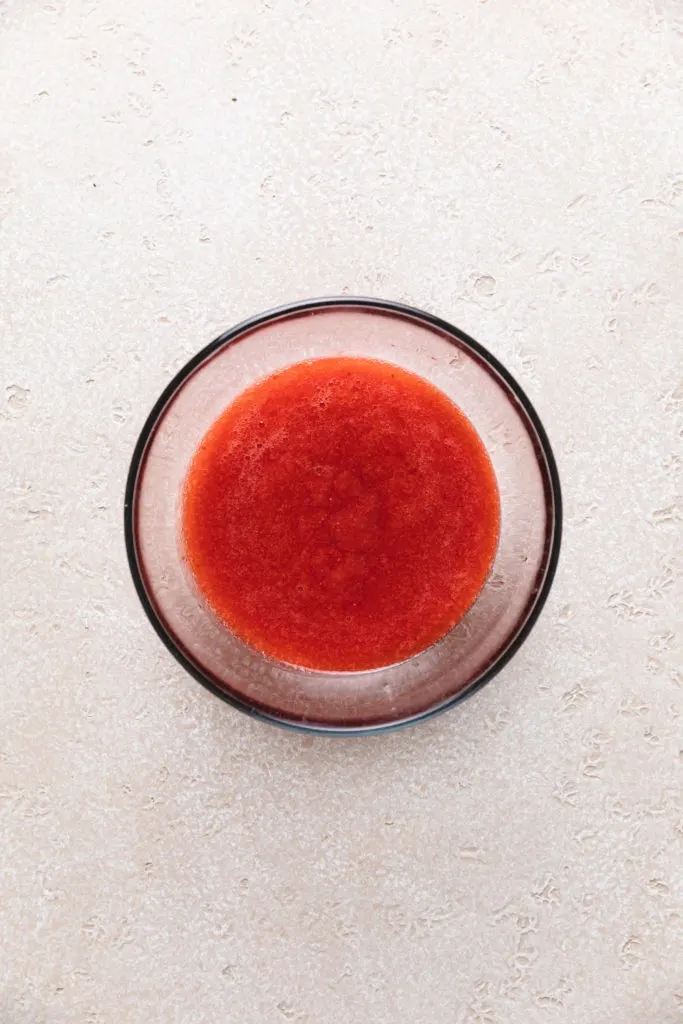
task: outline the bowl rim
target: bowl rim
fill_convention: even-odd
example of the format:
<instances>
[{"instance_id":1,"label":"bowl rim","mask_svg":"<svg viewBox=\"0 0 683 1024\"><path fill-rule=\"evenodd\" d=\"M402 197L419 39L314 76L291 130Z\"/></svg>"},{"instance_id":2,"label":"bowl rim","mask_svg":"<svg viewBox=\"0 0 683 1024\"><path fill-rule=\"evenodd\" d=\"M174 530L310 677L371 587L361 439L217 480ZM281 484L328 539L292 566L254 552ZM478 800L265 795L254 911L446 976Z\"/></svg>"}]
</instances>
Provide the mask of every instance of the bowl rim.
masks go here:
<instances>
[{"instance_id":1,"label":"bowl rim","mask_svg":"<svg viewBox=\"0 0 683 1024\"><path fill-rule=\"evenodd\" d=\"M379 298L343 295L314 298L287 303L247 318L225 331L191 357L165 387L146 418L133 451L126 482L124 501L124 533L127 558L137 595L153 628L168 650L188 673L212 693L243 713L264 722L299 733L332 736L373 735L392 731L427 720L446 711L472 695L497 675L518 651L532 630L545 604L556 574L562 539L563 513L560 479L554 454L546 431L532 403L520 385L504 365L481 344L461 330L438 316L403 303ZM421 322L469 348L502 377L525 412L535 431L548 471L552 504L548 510L553 532L545 576L523 625L516 637L490 665L468 687L437 705L397 721L377 722L367 725L329 725L282 718L221 689L188 658L161 621L147 592L136 550L135 531L135 501L140 473L149 444L167 406L194 370L217 350L236 341L247 332L283 317L334 307L376 310Z\"/></svg>"}]
</instances>

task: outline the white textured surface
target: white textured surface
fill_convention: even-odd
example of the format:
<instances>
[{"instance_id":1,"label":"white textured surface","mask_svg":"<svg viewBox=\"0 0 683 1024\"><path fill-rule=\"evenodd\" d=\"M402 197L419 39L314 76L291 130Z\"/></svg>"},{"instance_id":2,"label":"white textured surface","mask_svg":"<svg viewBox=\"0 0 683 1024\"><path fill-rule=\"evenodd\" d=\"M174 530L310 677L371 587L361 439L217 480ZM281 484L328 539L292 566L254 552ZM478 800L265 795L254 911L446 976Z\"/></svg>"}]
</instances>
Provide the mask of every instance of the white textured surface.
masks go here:
<instances>
[{"instance_id":1,"label":"white textured surface","mask_svg":"<svg viewBox=\"0 0 683 1024\"><path fill-rule=\"evenodd\" d=\"M1 439L2 662L1 737L0 1018L4 1024L200 1024L204 1022L494 1024L539 1022L673 1024L683 1020L683 676L681 670L681 333L683 8L678 0L348 0L4 0L0 1ZM533 636L506 671L465 706L424 726L375 740L335 741L298 737L252 722L211 697L180 671L145 622L127 574L121 532L121 500L128 459L142 421L164 383L194 350L237 319L288 299L342 291L386 295L438 311L484 342L520 377L546 423L560 463L566 499L566 539L555 590Z\"/></svg>"}]
</instances>

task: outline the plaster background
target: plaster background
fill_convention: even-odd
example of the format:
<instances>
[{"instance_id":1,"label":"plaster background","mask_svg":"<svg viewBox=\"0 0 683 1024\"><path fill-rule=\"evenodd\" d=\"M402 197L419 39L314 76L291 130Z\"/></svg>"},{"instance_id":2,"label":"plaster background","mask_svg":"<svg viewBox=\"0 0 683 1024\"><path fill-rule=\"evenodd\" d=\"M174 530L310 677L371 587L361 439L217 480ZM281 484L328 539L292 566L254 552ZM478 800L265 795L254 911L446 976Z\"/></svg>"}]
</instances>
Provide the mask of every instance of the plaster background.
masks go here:
<instances>
[{"instance_id":1,"label":"plaster background","mask_svg":"<svg viewBox=\"0 0 683 1024\"><path fill-rule=\"evenodd\" d=\"M0 5L0 525L2 658L0 664L0 1018L4 1024L260 1022L475 1024L679 1024L683 1019L683 832L682 495L683 8L678 0L347 0L228 0L1 0ZM350 741L297 737L251 721L207 694L175 665L142 616L126 566L121 527L122 490L132 448L148 410L169 378L195 350L238 319L290 299L339 292L374 294L422 306L450 319L490 348L518 376L545 422L558 458L566 501L565 543L554 591L530 639L508 668L471 701L426 725L381 738Z\"/></svg>"}]
</instances>

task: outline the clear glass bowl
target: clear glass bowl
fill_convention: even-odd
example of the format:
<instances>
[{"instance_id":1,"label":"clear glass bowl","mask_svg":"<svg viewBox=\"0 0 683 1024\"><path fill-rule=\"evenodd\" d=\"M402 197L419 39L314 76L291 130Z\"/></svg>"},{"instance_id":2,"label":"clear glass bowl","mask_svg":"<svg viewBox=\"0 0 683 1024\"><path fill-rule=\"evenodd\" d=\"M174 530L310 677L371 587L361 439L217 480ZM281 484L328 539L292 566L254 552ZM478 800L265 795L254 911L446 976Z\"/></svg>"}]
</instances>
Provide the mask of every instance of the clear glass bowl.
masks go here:
<instances>
[{"instance_id":1,"label":"clear glass bowl","mask_svg":"<svg viewBox=\"0 0 683 1024\"><path fill-rule=\"evenodd\" d=\"M162 641L192 676L237 708L276 724L325 733L375 732L422 720L451 706L492 678L521 646L536 620L550 590L559 555L562 513L559 477L548 438L529 400L507 370L479 344L442 320L418 310L382 300L344 297L300 302L257 316L227 331L190 360L161 395L145 423L132 458L125 496L125 536L131 571L142 605ZM502 520L499 545L493 569L477 601L456 627L436 644L403 663L366 672L334 673L291 667L267 658L231 634L200 598L184 562L179 524L183 483L191 458L208 428L235 396L258 380L295 362L334 355L363 356L392 362L423 377L445 392L469 417L486 446L494 466L500 491Z\"/></svg>"}]
</instances>

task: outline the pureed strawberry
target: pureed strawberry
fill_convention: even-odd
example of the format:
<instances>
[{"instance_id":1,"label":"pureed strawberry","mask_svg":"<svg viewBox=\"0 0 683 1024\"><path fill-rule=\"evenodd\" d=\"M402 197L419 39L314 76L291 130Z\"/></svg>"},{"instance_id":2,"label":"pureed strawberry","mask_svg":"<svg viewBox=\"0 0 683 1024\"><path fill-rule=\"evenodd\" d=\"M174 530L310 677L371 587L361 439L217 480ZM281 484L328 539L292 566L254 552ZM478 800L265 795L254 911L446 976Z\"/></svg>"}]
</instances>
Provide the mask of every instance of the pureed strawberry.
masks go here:
<instances>
[{"instance_id":1,"label":"pureed strawberry","mask_svg":"<svg viewBox=\"0 0 683 1024\"><path fill-rule=\"evenodd\" d=\"M195 453L184 485L182 520L185 556L200 592L223 623L245 642L274 659L307 668L334 671L369 670L407 659L437 641L461 619L478 595L492 566L500 529L499 494L492 464L473 425L445 394L420 377L391 364L364 358L338 357L299 363L271 376L242 393L212 425Z\"/></svg>"}]
</instances>

